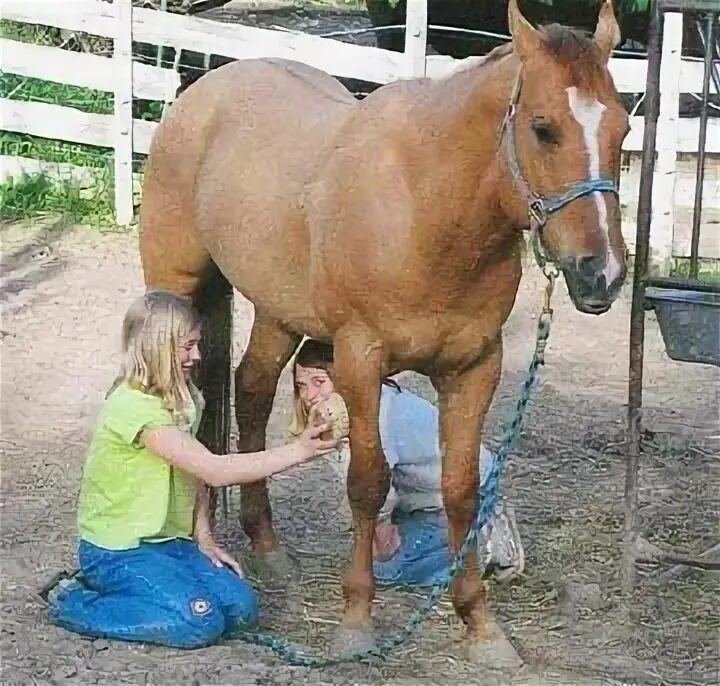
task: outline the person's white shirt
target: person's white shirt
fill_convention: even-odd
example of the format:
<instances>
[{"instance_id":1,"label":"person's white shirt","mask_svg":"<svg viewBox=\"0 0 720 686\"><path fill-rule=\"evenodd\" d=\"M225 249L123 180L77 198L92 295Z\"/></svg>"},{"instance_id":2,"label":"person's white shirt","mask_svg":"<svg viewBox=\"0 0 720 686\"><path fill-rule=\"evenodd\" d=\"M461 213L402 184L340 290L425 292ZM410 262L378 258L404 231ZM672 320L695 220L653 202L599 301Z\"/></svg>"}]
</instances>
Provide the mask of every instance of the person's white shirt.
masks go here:
<instances>
[{"instance_id":1,"label":"person's white shirt","mask_svg":"<svg viewBox=\"0 0 720 686\"><path fill-rule=\"evenodd\" d=\"M379 516L380 520L387 519L396 507L408 512L419 510L443 508L441 485L442 466L439 440L439 411L433 404L410 390L397 388L383 383L381 391L379 425L382 448L391 471L391 486L384 505ZM482 444L479 457L481 477L481 486L486 481L493 463L494 455ZM346 476L350 454L347 448L343 453L338 465ZM350 514L346 496L342 507Z\"/></svg>"}]
</instances>

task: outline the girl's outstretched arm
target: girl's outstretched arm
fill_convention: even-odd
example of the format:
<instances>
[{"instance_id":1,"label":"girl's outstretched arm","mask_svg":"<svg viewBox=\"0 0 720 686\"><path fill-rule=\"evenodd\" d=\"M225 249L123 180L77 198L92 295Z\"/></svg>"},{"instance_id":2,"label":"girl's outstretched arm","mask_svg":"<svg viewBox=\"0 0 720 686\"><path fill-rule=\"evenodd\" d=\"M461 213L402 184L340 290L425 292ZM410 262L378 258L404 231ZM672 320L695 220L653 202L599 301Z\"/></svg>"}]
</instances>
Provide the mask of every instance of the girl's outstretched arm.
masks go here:
<instances>
[{"instance_id":1,"label":"girl's outstretched arm","mask_svg":"<svg viewBox=\"0 0 720 686\"><path fill-rule=\"evenodd\" d=\"M205 539L210 539L213 537L210 512L210 496L209 489L205 483L197 481L197 487L196 503L196 521L194 531L195 538L198 540Z\"/></svg>"},{"instance_id":2,"label":"girl's outstretched arm","mask_svg":"<svg viewBox=\"0 0 720 686\"><path fill-rule=\"evenodd\" d=\"M151 451L172 465L214 487L218 487L255 482L337 449L340 440L321 440L320 435L331 427L328 423L315 426L310 424L297 440L283 446L260 452L223 455L216 455L187 433L179 429L168 427L144 430L139 437L140 442Z\"/></svg>"}]
</instances>

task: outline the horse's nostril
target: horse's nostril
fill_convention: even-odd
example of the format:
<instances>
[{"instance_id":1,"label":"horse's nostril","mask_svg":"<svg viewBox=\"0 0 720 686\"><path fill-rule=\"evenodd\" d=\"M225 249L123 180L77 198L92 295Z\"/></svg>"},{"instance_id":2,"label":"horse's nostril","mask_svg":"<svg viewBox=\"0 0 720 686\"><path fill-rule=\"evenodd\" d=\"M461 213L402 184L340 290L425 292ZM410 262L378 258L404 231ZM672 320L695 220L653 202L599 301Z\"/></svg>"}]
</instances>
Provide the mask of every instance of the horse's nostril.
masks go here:
<instances>
[{"instance_id":1,"label":"horse's nostril","mask_svg":"<svg viewBox=\"0 0 720 686\"><path fill-rule=\"evenodd\" d=\"M577 258L576 264L578 273L583 279L592 280L600 277L605 266L605 262L604 257L592 256Z\"/></svg>"}]
</instances>

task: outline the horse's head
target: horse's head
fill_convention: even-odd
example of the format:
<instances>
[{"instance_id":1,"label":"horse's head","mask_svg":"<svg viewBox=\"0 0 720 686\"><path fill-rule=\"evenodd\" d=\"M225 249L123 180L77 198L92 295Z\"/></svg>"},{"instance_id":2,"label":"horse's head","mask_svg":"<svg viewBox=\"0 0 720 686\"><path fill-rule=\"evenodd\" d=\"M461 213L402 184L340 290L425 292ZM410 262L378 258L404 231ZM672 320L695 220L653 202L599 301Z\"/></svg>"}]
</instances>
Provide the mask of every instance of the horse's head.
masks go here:
<instances>
[{"instance_id":1,"label":"horse's head","mask_svg":"<svg viewBox=\"0 0 720 686\"><path fill-rule=\"evenodd\" d=\"M553 26L538 30L532 27L519 11L516 0L510 0L509 21L513 39L513 49L521 65L505 130L510 167L530 206L534 203L538 238L549 255L563 271L572 300L579 311L596 314L607 312L618 293L627 273L626 250L621 230L621 216L617 192L622 142L628 131L629 119L609 72L608 61L620 35L611 0L604 0L594 35L588 36L564 27Z\"/></svg>"}]
</instances>

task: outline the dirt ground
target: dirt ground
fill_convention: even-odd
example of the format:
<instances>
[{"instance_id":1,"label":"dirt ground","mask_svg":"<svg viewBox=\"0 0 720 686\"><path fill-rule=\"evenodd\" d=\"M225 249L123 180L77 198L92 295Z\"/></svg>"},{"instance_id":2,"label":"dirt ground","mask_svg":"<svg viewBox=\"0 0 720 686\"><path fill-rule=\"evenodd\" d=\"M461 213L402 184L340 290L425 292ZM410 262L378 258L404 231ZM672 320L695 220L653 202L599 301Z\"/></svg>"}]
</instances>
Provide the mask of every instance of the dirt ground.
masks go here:
<instances>
[{"instance_id":1,"label":"dirt ground","mask_svg":"<svg viewBox=\"0 0 720 686\"><path fill-rule=\"evenodd\" d=\"M541 380L530 408L524 435L510 465L505 491L515 507L528 558L525 577L507 586L490 585L491 607L527 666L510 680L500 682L462 660L456 644L460 629L446 601L415 636L379 666L345 665L321 671L286 667L265 650L237 642L189 652L78 637L49 625L35 589L51 573L74 564L76 499L86 443L104 393L118 365L119 324L130 298L142 291L135 236L80 228L52 229L50 222L2 227L2 449L2 684L304 684L521 684L718 684L718 576L706 571L662 576L667 567L644 565L635 595L624 598L619 587L629 306L627 292L609 314L596 318L580 315L571 306L561 282L556 300L556 317ZM720 505L720 461L718 457L718 369L668 360L653 316L647 315L644 444L641 478L642 533L651 541L690 551L701 551L718 542ZM332 635L342 611L339 574L351 550L346 520L338 514L343 487L328 460L272 480L272 495L279 534L303 566L300 584L283 592L263 595L263 626L319 654ZM503 379L485 432L489 444L496 444L516 397L520 376L530 357L542 282L535 268L527 273L505 333L506 349ZM379 592L375 614L381 635L398 629L421 599L409 593ZM281 381L269 430L271 445L283 440L289 407L288 373ZM240 555L247 544L237 521L237 493L231 493L231 515L220 523L221 539ZM242 354L252 317L252 307L237 297L236 356ZM401 381L433 397L426 379L406 374Z\"/></svg>"}]
</instances>

